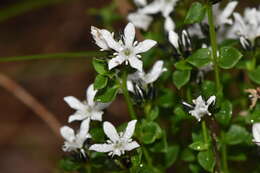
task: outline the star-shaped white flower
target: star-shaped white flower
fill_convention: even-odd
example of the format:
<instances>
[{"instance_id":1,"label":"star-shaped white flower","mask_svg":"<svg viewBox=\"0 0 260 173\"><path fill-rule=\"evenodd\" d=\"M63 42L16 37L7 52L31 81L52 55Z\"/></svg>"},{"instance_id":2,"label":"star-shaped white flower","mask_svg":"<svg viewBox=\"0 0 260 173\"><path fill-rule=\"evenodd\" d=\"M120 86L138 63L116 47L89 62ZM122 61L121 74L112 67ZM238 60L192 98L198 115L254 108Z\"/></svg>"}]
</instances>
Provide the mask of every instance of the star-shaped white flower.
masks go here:
<instances>
[{"instance_id":1,"label":"star-shaped white flower","mask_svg":"<svg viewBox=\"0 0 260 173\"><path fill-rule=\"evenodd\" d=\"M243 17L238 13L234 13L235 22L232 30L230 34L232 35L236 35L235 34L241 37L244 37L249 40L254 44L254 40L258 37L260 36L260 10L258 10L255 8L246 8L244 12L244 16Z\"/></svg>"},{"instance_id":2,"label":"star-shaped white flower","mask_svg":"<svg viewBox=\"0 0 260 173\"><path fill-rule=\"evenodd\" d=\"M98 45L101 49L101 51L109 50L110 49L107 43L102 34L102 30L97 28L93 26L91 26L91 33L93 37L93 38L95 41L96 45Z\"/></svg>"},{"instance_id":3,"label":"star-shaped white flower","mask_svg":"<svg viewBox=\"0 0 260 173\"><path fill-rule=\"evenodd\" d=\"M167 69L163 67L163 63L164 64L162 60L158 60L160 61L156 61L151 70L147 73L143 72L145 71L140 72L138 71L132 74L128 75L127 86L128 90L132 92L134 92L134 87L133 83L137 83L143 85L140 87L145 87L149 84L154 82L160 77L163 72L167 71Z\"/></svg>"},{"instance_id":4,"label":"star-shaped white flower","mask_svg":"<svg viewBox=\"0 0 260 173\"><path fill-rule=\"evenodd\" d=\"M203 100L202 96L200 96L195 100L193 100L193 102L194 106L191 105L185 102L183 102L183 104L193 109L188 112L193 116L199 121L201 120L201 118L205 115L209 115L210 117L211 113L208 111L208 107L213 103L214 105L216 98L215 96L212 96L206 101Z\"/></svg>"},{"instance_id":5,"label":"star-shaped white flower","mask_svg":"<svg viewBox=\"0 0 260 173\"><path fill-rule=\"evenodd\" d=\"M103 127L105 134L110 139L106 141L108 142L104 144L95 144L91 146L90 146L89 150L93 150L99 152L103 152L108 153L108 155L113 157L115 155L120 156L124 154L126 150L127 151L130 151L141 146L135 141L134 141L131 139L134 133L135 128L137 120L133 120L128 123L126 128L124 132L117 133L116 129L112 124L108 122L104 122Z\"/></svg>"},{"instance_id":6,"label":"star-shaped white flower","mask_svg":"<svg viewBox=\"0 0 260 173\"><path fill-rule=\"evenodd\" d=\"M142 57L139 54L147 51L157 44L157 42L153 40L145 40L139 43L137 41L133 41L135 40L135 29L133 24L131 23L127 23L129 24L125 27L124 32L123 40L117 41L114 39L113 34L106 30L102 30L102 35L106 42L109 47L115 51L114 55L116 56L110 60L109 59L108 65L109 69L112 69L120 65L124 62L127 64L129 63L131 67L132 67L142 72L143 62L138 59Z\"/></svg>"},{"instance_id":7,"label":"star-shaped white flower","mask_svg":"<svg viewBox=\"0 0 260 173\"><path fill-rule=\"evenodd\" d=\"M62 150L66 152L75 151L79 150L85 157L84 146L84 142L89 138L91 138L91 136L89 133L89 129L90 119L87 119L83 121L82 122L78 133L76 135L73 129L67 126L63 126L60 130L60 132L62 136L65 140Z\"/></svg>"},{"instance_id":8,"label":"star-shaped white flower","mask_svg":"<svg viewBox=\"0 0 260 173\"><path fill-rule=\"evenodd\" d=\"M253 139L254 137L253 142L255 142L259 147L260 145L260 123L254 123L252 127Z\"/></svg>"},{"instance_id":9,"label":"star-shaped white flower","mask_svg":"<svg viewBox=\"0 0 260 173\"><path fill-rule=\"evenodd\" d=\"M86 96L87 100L82 102L80 101L76 98L72 96L68 96L64 98L64 100L71 108L76 110L76 112L74 114L70 115L68 121L69 123L75 121L81 121L88 118L92 120L102 121L103 109L104 109L109 106L110 103L104 103L96 102L95 103L94 98L97 91L98 90L94 90L94 87L92 83L88 88L87 91Z\"/></svg>"}]
</instances>

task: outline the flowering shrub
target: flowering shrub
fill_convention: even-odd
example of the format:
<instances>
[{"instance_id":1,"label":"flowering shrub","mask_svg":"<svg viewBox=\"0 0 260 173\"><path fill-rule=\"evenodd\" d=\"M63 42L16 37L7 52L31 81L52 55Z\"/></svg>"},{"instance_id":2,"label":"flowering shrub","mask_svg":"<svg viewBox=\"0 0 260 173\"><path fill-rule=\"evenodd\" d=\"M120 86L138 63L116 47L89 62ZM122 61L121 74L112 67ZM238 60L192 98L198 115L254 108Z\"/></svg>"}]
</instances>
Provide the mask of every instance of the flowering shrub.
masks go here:
<instances>
[{"instance_id":1,"label":"flowering shrub","mask_svg":"<svg viewBox=\"0 0 260 173\"><path fill-rule=\"evenodd\" d=\"M68 117L68 123L81 122L79 131L75 133L70 127L65 126L60 129L61 134L65 140L63 150L68 153L60 162L60 166L64 171L93 172L151 172L158 173L173 170L180 173L189 172L195 173L208 172L221 173L260 172L259 160L260 156L257 146L260 145L260 105L258 101L260 97L260 67L258 59L260 55L258 39L260 35L260 9L246 7L241 14L236 12L237 0L226 3L211 0L189 4L175 0L133 0L132 4L136 6L136 10L128 14L127 18L129 22L120 35L117 28L115 33L110 30L91 27L91 33L96 44L103 53L103 57L93 58L93 66L97 74L94 82L88 87L85 100L81 102L73 96L64 97L65 102L76 112ZM127 104L131 120L117 127L111 122L103 121L104 111L122 93ZM113 17L103 16L104 23L112 22ZM151 71L144 70L152 65ZM114 10L110 7L101 10ZM181 9L187 6L191 7L186 10Z\"/></svg>"}]
</instances>

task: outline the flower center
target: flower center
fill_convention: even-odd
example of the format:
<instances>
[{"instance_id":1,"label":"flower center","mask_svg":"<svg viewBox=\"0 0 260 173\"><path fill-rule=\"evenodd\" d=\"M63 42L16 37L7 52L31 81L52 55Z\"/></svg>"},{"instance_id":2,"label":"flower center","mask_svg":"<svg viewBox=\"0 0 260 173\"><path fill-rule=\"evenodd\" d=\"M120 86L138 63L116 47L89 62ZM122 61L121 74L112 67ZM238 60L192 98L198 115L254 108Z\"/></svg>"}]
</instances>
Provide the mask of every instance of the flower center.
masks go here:
<instances>
[{"instance_id":1,"label":"flower center","mask_svg":"<svg viewBox=\"0 0 260 173\"><path fill-rule=\"evenodd\" d=\"M132 54L132 50L128 48L127 48L123 50L124 55L128 57Z\"/></svg>"},{"instance_id":2,"label":"flower center","mask_svg":"<svg viewBox=\"0 0 260 173\"><path fill-rule=\"evenodd\" d=\"M124 145L123 141L117 141L114 145L115 150L116 149L119 149L120 150Z\"/></svg>"}]
</instances>

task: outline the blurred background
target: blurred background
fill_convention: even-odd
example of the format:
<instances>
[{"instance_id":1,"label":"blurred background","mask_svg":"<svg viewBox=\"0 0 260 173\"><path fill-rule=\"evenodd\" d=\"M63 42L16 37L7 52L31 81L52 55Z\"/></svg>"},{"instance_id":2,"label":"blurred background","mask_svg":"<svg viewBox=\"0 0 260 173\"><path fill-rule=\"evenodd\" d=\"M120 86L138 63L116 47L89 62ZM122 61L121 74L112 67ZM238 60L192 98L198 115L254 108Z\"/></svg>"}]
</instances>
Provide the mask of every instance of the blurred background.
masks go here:
<instances>
[{"instance_id":1,"label":"blurred background","mask_svg":"<svg viewBox=\"0 0 260 173\"><path fill-rule=\"evenodd\" d=\"M91 65L91 57L80 56L73 58L63 58L23 61L9 62L0 62L0 127L1 131L0 136L0 172L7 173L41 173L58 172L58 162L64 153L60 150L64 141L55 132L55 126L57 131L57 126L67 124L67 118L73 111L67 106L63 100L64 96L72 95L80 99L85 99L85 90L90 83L93 82L95 74ZM101 22L100 14L106 16L106 9L102 8L112 3L112 0L0 0L0 58L22 56L38 54L47 54L69 52L82 52L94 50L98 50L93 41L90 34L90 25L101 27L107 23ZM104 117L105 120L111 120L116 124L128 120L124 102L119 98L108 109ZM51 112L56 120L52 128L45 122L47 117L41 117L34 111L42 111L41 107L33 107L29 99L21 95L21 88L26 89L26 94L32 96L49 111ZM114 9L116 15L106 21L121 19L129 7L124 5L121 0L120 8L109 5L110 11ZM241 1L240 8L249 2L251 7L259 4L258 0ZM125 21L117 22L117 26L123 26ZM30 106L23 104L29 102Z\"/></svg>"}]
</instances>

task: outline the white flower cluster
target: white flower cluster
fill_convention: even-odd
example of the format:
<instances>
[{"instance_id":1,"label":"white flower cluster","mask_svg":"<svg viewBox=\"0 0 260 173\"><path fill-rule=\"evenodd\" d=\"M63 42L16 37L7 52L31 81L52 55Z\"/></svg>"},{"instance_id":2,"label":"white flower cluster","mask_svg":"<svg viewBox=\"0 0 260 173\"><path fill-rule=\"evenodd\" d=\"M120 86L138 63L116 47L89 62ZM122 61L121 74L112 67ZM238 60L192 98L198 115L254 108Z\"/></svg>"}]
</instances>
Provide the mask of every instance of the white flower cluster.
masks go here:
<instances>
[{"instance_id":1,"label":"white flower cluster","mask_svg":"<svg viewBox=\"0 0 260 173\"><path fill-rule=\"evenodd\" d=\"M137 142L132 140L134 133L137 120L133 120L129 122L124 132L118 133L115 127L109 122L103 122L103 128L104 132L109 139L105 144L94 144L85 149L85 145L86 140L91 138L89 132L91 120L102 121L103 110L108 107L111 103L107 103L95 102L94 99L97 92L92 83L88 88L86 94L86 100L81 101L72 96L65 97L64 100L72 109L77 110L73 114L69 116L68 121L70 123L76 121L81 121L81 125L79 130L76 134L72 128L65 126L60 129L61 134L65 140L63 151L69 152L72 151L80 151L85 157L85 151L86 149L101 152L105 152L112 156L116 155L119 156L123 155L125 151L129 151L139 147L140 146ZM143 87L157 80L162 73L167 70L163 66L163 61L157 61L150 72L145 73L143 69L143 62L138 59L142 57L139 54L147 51L155 46L156 42L152 40L146 40L139 43L135 41L135 29L133 24L129 22L124 31L123 40L114 40L114 34L104 29L99 29L95 27L91 26L91 33L95 42L101 49L101 51L111 50L115 51L113 58L108 61L108 66L110 70L120 65L124 62L127 64L129 63L131 67L137 70L135 73L128 75L127 83L127 87L130 92L134 92L133 87L133 82L140 81Z\"/></svg>"}]
</instances>

